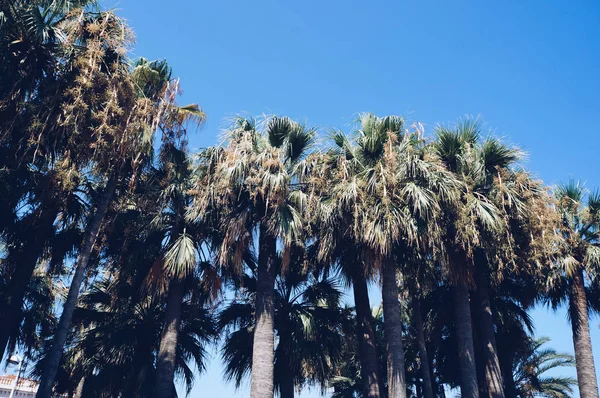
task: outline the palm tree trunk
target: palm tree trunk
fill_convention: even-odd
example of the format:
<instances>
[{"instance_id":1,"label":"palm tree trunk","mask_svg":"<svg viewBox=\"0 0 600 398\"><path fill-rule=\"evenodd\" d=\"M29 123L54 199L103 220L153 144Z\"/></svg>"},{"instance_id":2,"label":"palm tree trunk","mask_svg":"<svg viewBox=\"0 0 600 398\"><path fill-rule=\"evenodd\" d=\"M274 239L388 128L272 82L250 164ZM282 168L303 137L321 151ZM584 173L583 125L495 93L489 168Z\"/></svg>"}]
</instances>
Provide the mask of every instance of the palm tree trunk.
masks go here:
<instances>
[{"instance_id":1,"label":"palm tree trunk","mask_svg":"<svg viewBox=\"0 0 600 398\"><path fill-rule=\"evenodd\" d=\"M353 289L356 312L357 324L357 335L359 346L359 354L361 369L361 376L364 386L364 396L368 398L378 398L381 396L380 391L380 382L378 356L373 325L371 309L369 299L367 282L364 274L362 270L357 266L352 276Z\"/></svg>"},{"instance_id":2,"label":"palm tree trunk","mask_svg":"<svg viewBox=\"0 0 600 398\"><path fill-rule=\"evenodd\" d=\"M294 388L294 375L287 361L289 359L287 356L282 359L281 363L278 363L278 368L277 370L279 374L279 398L294 398L295 391Z\"/></svg>"},{"instance_id":3,"label":"palm tree trunk","mask_svg":"<svg viewBox=\"0 0 600 398\"><path fill-rule=\"evenodd\" d=\"M294 398L294 386L293 377L290 376L292 375L285 375L280 381L280 398Z\"/></svg>"},{"instance_id":4,"label":"palm tree trunk","mask_svg":"<svg viewBox=\"0 0 600 398\"><path fill-rule=\"evenodd\" d=\"M384 329L387 351L387 360L388 398L406 398L406 385L404 363L404 351L402 337L402 326L401 309L398 298L398 288L395 263L389 260L382 261L382 297L384 316Z\"/></svg>"},{"instance_id":5,"label":"palm tree trunk","mask_svg":"<svg viewBox=\"0 0 600 398\"><path fill-rule=\"evenodd\" d=\"M598 388L590 335L589 324L587 301L584 282L583 271L579 270L573 274L570 290L570 297L569 308L572 327L578 384L581 398L598 398Z\"/></svg>"},{"instance_id":6,"label":"palm tree trunk","mask_svg":"<svg viewBox=\"0 0 600 398\"><path fill-rule=\"evenodd\" d=\"M85 274L87 270L90 257L103 220L108 210L108 208L117 184L117 179L114 173L109 179L102 194L97 208L90 221L79 255L76 268L67 297L51 347L47 356L44 360L42 375L36 398L51 398L52 390L70 327L73 314L77 304L79 293Z\"/></svg>"},{"instance_id":7,"label":"palm tree trunk","mask_svg":"<svg viewBox=\"0 0 600 398\"><path fill-rule=\"evenodd\" d=\"M261 224L260 228L256 304L256 326L254 336L252 358L251 389L250 398L272 398L274 394L274 304L275 270L274 262L276 255L276 239L268 233L266 227Z\"/></svg>"},{"instance_id":8,"label":"palm tree trunk","mask_svg":"<svg viewBox=\"0 0 600 398\"><path fill-rule=\"evenodd\" d=\"M486 389L490 398L504 398L504 392L501 369L497 353L497 348L493 318L489 294L489 276L487 270L481 266L475 270L476 286L476 291L475 293L477 316L479 323L479 335L481 342L481 346L483 353L484 368Z\"/></svg>"},{"instance_id":9,"label":"palm tree trunk","mask_svg":"<svg viewBox=\"0 0 600 398\"><path fill-rule=\"evenodd\" d=\"M420 304L420 298L416 295L414 295L412 300L413 320L417 336L417 343L419 351L420 367L420 374L423 381L423 394L425 398L434 398L433 387L431 377L430 365L426 344Z\"/></svg>"},{"instance_id":10,"label":"palm tree trunk","mask_svg":"<svg viewBox=\"0 0 600 398\"><path fill-rule=\"evenodd\" d=\"M158 353L156 369L156 379L153 392L154 398L173 398L174 386L173 382L174 378L177 353L177 346L179 330L181 322L182 305L185 294L185 284L182 280L173 279L169 284L169 289L165 313L165 322Z\"/></svg>"},{"instance_id":11,"label":"palm tree trunk","mask_svg":"<svg viewBox=\"0 0 600 398\"><path fill-rule=\"evenodd\" d=\"M513 354L506 352L501 352L500 361L502 372L504 384L505 398L517 398L517 392L513 374L512 363Z\"/></svg>"},{"instance_id":12,"label":"palm tree trunk","mask_svg":"<svg viewBox=\"0 0 600 398\"><path fill-rule=\"evenodd\" d=\"M22 308L23 302L27 288L35 270L39 258L42 256L46 242L52 233L54 220L58 212L57 208L44 206L40 209L40 213L31 230L32 235L30 241L21 249L14 253L9 253L9 261L13 260L18 261L18 265L14 271L6 289L5 293L1 295L0 308L0 348L0 358L3 358L10 336L20 325L22 318Z\"/></svg>"},{"instance_id":13,"label":"palm tree trunk","mask_svg":"<svg viewBox=\"0 0 600 398\"><path fill-rule=\"evenodd\" d=\"M459 366L459 373L462 398L478 398L479 396L473 339L472 328L472 324L469 299L468 287L460 284L452 287L453 295L453 305L456 331Z\"/></svg>"}]
</instances>

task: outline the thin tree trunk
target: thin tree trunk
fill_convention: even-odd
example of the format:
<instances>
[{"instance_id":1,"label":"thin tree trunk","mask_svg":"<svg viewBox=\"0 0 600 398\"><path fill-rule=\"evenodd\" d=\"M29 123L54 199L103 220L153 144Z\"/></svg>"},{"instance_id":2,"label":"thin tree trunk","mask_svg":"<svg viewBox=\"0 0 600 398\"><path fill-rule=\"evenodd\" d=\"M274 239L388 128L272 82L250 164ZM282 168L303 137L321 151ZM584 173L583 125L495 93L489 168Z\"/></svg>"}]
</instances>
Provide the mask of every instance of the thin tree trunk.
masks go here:
<instances>
[{"instance_id":1,"label":"thin tree trunk","mask_svg":"<svg viewBox=\"0 0 600 398\"><path fill-rule=\"evenodd\" d=\"M489 276L487 270L482 267L486 264L482 264L475 270L476 284L476 291L475 293L477 316L479 323L479 335L481 342L481 347L483 354L484 368L486 389L490 398L503 398L505 397L502 379L502 374L498 357L493 317L489 294Z\"/></svg>"},{"instance_id":2,"label":"thin tree trunk","mask_svg":"<svg viewBox=\"0 0 600 398\"><path fill-rule=\"evenodd\" d=\"M598 398L598 388L590 335L589 324L587 301L584 282L583 271L579 270L573 275L571 286L569 308L573 333L573 337L576 365L578 385L581 398Z\"/></svg>"},{"instance_id":3,"label":"thin tree trunk","mask_svg":"<svg viewBox=\"0 0 600 398\"><path fill-rule=\"evenodd\" d=\"M362 270L356 269L352 277L353 289L357 321L357 335L359 346L359 354L361 369L361 376L363 381L365 398L378 398L381 396L380 391L380 382L378 356L373 325L371 309L369 299L367 282L364 274Z\"/></svg>"},{"instance_id":4,"label":"thin tree trunk","mask_svg":"<svg viewBox=\"0 0 600 398\"><path fill-rule=\"evenodd\" d=\"M485 363L483 355L483 351L481 342L481 338L478 325L480 324L479 314L476 303L475 293L471 293L471 299L470 303L472 328L474 352L475 352L475 363L476 367L478 388L480 397L489 397L487 386L485 372Z\"/></svg>"},{"instance_id":5,"label":"thin tree trunk","mask_svg":"<svg viewBox=\"0 0 600 398\"><path fill-rule=\"evenodd\" d=\"M58 211L56 207L48 207L44 206L41 210L38 218L34 223L31 229L31 240L22 248L12 256L9 252L9 262L13 258L18 262L17 266L12 275L5 292L1 297L0 306L0 346L0 358L3 358L10 336L19 326L22 320L22 308L25 295L39 259L43 254L45 243L52 232L54 219L56 218Z\"/></svg>"},{"instance_id":6,"label":"thin tree trunk","mask_svg":"<svg viewBox=\"0 0 600 398\"><path fill-rule=\"evenodd\" d=\"M288 355L282 355L284 356L279 356L281 360L281 363L277 363L278 367L277 371L279 374L279 398L294 398L295 391L294 386L294 375L287 362L289 359Z\"/></svg>"},{"instance_id":7,"label":"thin tree trunk","mask_svg":"<svg viewBox=\"0 0 600 398\"><path fill-rule=\"evenodd\" d=\"M417 336L417 343L419 351L420 367L420 374L423 381L423 394L425 398L434 398L433 387L431 377L431 373L429 365L430 364L426 344L420 304L420 298L416 295L412 298L413 320Z\"/></svg>"},{"instance_id":8,"label":"thin tree trunk","mask_svg":"<svg viewBox=\"0 0 600 398\"><path fill-rule=\"evenodd\" d=\"M398 288L395 263L389 260L382 261L382 297L384 316L384 332L387 350L387 367L388 389L388 398L406 398L406 385L404 363L404 351L402 337L402 324L401 309L398 298Z\"/></svg>"},{"instance_id":9,"label":"thin tree trunk","mask_svg":"<svg viewBox=\"0 0 600 398\"><path fill-rule=\"evenodd\" d=\"M473 340L472 327L468 287L461 285L452 286L453 296L453 305L456 331L459 366L459 373L461 388L461 394L462 398L478 398L479 394L477 380L477 375L475 363L475 356Z\"/></svg>"},{"instance_id":10,"label":"thin tree trunk","mask_svg":"<svg viewBox=\"0 0 600 398\"><path fill-rule=\"evenodd\" d=\"M82 377L79 382L77 386L73 395L73 398L82 398L83 396L83 391L85 384L85 377Z\"/></svg>"},{"instance_id":11,"label":"thin tree trunk","mask_svg":"<svg viewBox=\"0 0 600 398\"><path fill-rule=\"evenodd\" d=\"M113 174L109 179L102 194L97 208L89 223L79 255L76 268L67 297L51 347L47 356L44 360L42 375L36 398L51 398L52 390L70 327L73 314L77 304L79 293L85 274L87 270L90 257L103 220L108 210L108 208L117 184L117 176Z\"/></svg>"},{"instance_id":12,"label":"thin tree trunk","mask_svg":"<svg viewBox=\"0 0 600 398\"><path fill-rule=\"evenodd\" d=\"M441 334L437 333L431 337L431 341L427 350L429 358L429 365L431 378L432 388L435 394L440 396L444 392L443 383L438 384L436 377L436 370L434 362L435 356L439 352L439 348L441 343Z\"/></svg>"},{"instance_id":13,"label":"thin tree trunk","mask_svg":"<svg viewBox=\"0 0 600 398\"><path fill-rule=\"evenodd\" d=\"M252 360L251 383L250 398L272 398L274 394L274 304L275 270L274 262L276 254L276 239L268 233L265 227L261 224L260 228L256 304L256 325L254 334Z\"/></svg>"},{"instance_id":14,"label":"thin tree trunk","mask_svg":"<svg viewBox=\"0 0 600 398\"><path fill-rule=\"evenodd\" d=\"M157 360L156 371L156 380L154 385L153 396L156 398L172 398L174 391L174 379L177 351L177 346L179 330L181 322L182 305L185 294L185 286L184 281L173 279L169 284L169 290L167 300L167 305L165 311L165 323L161 338Z\"/></svg>"},{"instance_id":15,"label":"thin tree trunk","mask_svg":"<svg viewBox=\"0 0 600 398\"><path fill-rule=\"evenodd\" d=\"M505 396L507 398L517 398L517 392L515 384L512 366L513 353L501 352L500 361L503 376Z\"/></svg>"}]
</instances>

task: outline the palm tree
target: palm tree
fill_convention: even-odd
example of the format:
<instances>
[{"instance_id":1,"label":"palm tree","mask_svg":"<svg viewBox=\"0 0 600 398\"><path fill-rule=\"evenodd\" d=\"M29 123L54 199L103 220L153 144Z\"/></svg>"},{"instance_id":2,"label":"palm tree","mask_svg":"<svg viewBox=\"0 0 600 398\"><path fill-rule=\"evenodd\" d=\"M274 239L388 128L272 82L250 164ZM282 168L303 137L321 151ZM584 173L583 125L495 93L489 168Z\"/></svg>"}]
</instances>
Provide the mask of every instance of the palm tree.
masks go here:
<instances>
[{"instance_id":1,"label":"palm tree","mask_svg":"<svg viewBox=\"0 0 600 398\"><path fill-rule=\"evenodd\" d=\"M493 289L492 302L494 321L496 328L496 339L498 350L498 356L503 378L505 395L509 398L516 398L518 394L517 384L514 379L514 364L521 358L527 357L531 347L530 340L534 330L533 320L528 312L540 295L541 290L537 288L534 276L515 273L508 273Z\"/></svg>"},{"instance_id":2,"label":"palm tree","mask_svg":"<svg viewBox=\"0 0 600 398\"><path fill-rule=\"evenodd\" d=\"M507 212L524 213L521 193L529 188L512 169L514 163L521 158L520 149L508 147L495 138L489 138L480 143L480 125L478 121L466 120L452 129L439 126L434 151L463 184L463 190L459 200L444 209L445 232L443 242L448 259L448 275L452 285L460 364L461 388L463 396L478 397L471 308L469 302L469 290L475 287L475 300L479 325L478 333L482 341L486 390L492 397L503 397L504 393L495 339L494 328L489 292L491 264L512 261L510 230L505 227L508 223Z\"/></svg>"},{"instance_id":3,"label":"palm tree","mask_svg":"<svg viewBox=\"0 0 600 398\"><path fill-rule=\"evenodd\" d=\"M76 41L80 48L85 48L86 40L77 33L67 31L67 27L75 17L74 8L91 9L93 5L90 1L63 1L37 0L35 1L0 2L0 53L3 60L0 75L0 152L3 185L1 193L2 220L0 227L8 236L9 264L20 264L11 270L9 280L3 293L0 308L0 321L4 326L0 332L0 357L4 355L9 333L17 329L21 320L19 313L27 287L36 267L54 233L53 225L61 210L61 206L76 180L78 171L68 150L69 145L61 137L59 122L65 102L63 94L78 77L72 43ZM36 200L30 200L33 193Z\"/></svg>"},{"instance_id":4,"label":"palm tree","mask_svg":"<svg viewBox=\"0 0 600 398\"><path fill-rule=\"evenodd\" d=\"M274 327L278 340L275 350L275 360L274 385L281 398L293 398L294 392L307 384L316 384L325 390L327 380L331 377L336 367L342 342L340 334L343 318L339 306L340 292L332 279L316 275L314 271L305 269L303 261L294 261L289 265L284 277L281 273L276 279ZM240 386L244 376L252 372L252 344L255 327L255 301L257 284L256 275L256 264L248 262L248 271L236 284L236 296L221 312L219 316L220 329L227 332L222 352L225 363L225 376L228 380L235 379L236 388ZM281 268L281 258L277 266ZM303 258L300 252L299 260Z\"/></svg>"},{"instance_id":5,"label":"palm tree","mask_svg":"<svg viewBox=\"0 0 600 398\"><path fill-rule=\"evenodd\" d=\"M190 176L191 168L184 148L179 148L169 144L163 146L160 157L161 165L158 178L161 189L160 197L162 205L154 224L164 231L167 242L164 251L161 255L166 273L170 278L168 285L167 303L165 311L166 319L157 360L157 376L153 396L158 397L169 397L174 395L173 381L177 356L177 344L186 289L186 281L192 275L199 261L206 262L206 256L202 248L204 244L201 239L206 239L206 232L197 226L186 222L185 214L192 198L187 193L190 187Z\"/></svg>"},{"instance_id":6,"label":"palm tree","mask_svg":"<svg viewBox=\"0 0 600 398\"><path fill-rule=\"evenodd\" d=\"M56 174L52 171L44 173L31 173L29 177L35 177L33 184L27 184L28 188L32 188L26 200L22 202L29 211L3 231L7 237L6 258L3 262L2 274L5 281L2 285L0 312L0 320L4 326L0 331L0 354L3 356L11 335L19 329L22 321L22 311L30 282L34 276L36 268L40 260L58 234L57 228L55 221L59 215L66 213L64 205L77 193L70 189L66 192L57 187L59 179L55 179ZM63 197L59 199L61 192Z\"/></svg>"},{"instance_id":7,"label":"palm tree","mask_svg":"<svg viewBox=\"0 0 600 398\"><path fill-rule=\"evenodd\" d=\"M414 253L406 252L405 262L413 266L406 269L404 285L406 285L410 299L410 311L419 360L419 374L422 380L422 388L424 398L434 398L433 376L430 357L427 346L427 337L425 327L424 316L421 305L422 300L438 281L437 271L432 256L421 258Z\"/></svg>"},{"instance_id":8,"label":"palm tree","mask_svg":"<svg viewBox=\"0 0 600 398\"><path fill-rule=\"evenodd\" d=\"M217 213L218 227L223 237L217 256L217 263L222 266L227 264L240 271L242 266L242 254L247 251L256 239L258 252L256 307L255 313L256 323L253 339L251 397L272 397L274 390L274 294L276 266L279 243L283 249L284 269L292 246L301 242L300 236L303 231L302 214L305 194L302 190L306 163L305 158L314 138L314 131L285 117L270 117L258 129L254 120L238 118L233 127L227 134L225 145L210 148L201 154L195 190L196 199L191 212L191 218L208 218L209 214Z\"/></svg>"},{"instance_id":9,"label":"palm tree","mask_svg":"<svg viewBox=\"0 0 600 398\"><path fill-rule=\"evenodd\" d=\"M553 348L543 348L542 346L551 340L546 337L542 337L536 339L528 338L528 350L522 354L524 355L515 361L513 371L513 379L515 383L518 397L523 398L543 397L552 398L565 398L572 397L574 387L577 383L576 379L572 377L560 376L544 376L544 373L563 367L571 367L575 365L575 360L572 355L561 353L557 353Z\"/></svg>"},{"instance_id":10,"label":"palm tree","mask_svg":"<svg viewBox=\"0 0 600 398\"><path fill-rule=\"evenodd\" d=\"M113 281L98 281L81 298L81 305L74 314L74 332L57 377L56 392L61 393L81 389L84 397L107 397L112 396L151 397L159 371L157 366L168 302L163 296L140 294L139 288L135 287L135 281L121 275ZM185 283L194 293L186 295L182 305L181 318L175 363L175 375L185 381L188 394L194 381L194 373L188 362L192 361L200 373L204 370L207 353L205 348L216 336L216 327L212 314L207 310L205 304L210 297L199 289L202 285L197 275ZM42 372L38 367L35 374ZM171 389L175 387L171 379Z\"/></svg>"},{"instance_id":11,"label":"palm tree","mask_svg":"<svg viewBox=\"0 0 600 398\"><path fill-rule=\"evenodd\" d=\"M6 110L5 105L14 104L35 93L41 82L46 79L52 79L60 65L57 61L57 56L61 50L61 46L66 39L64 29L65 20L72 18L71 11L81 8L92 10L95 6L95 1L91 0L61 1L41 0L27 1L18 0L0 2L0 52L3 62L0 71L3 81L0 93L2 100L1 112Z\"/></svg>"},{"instance_id":12,"label":"palm tree","mask_svg":"<svg viewBox=\"0 0 600 398\"><path fill-rule=\"evenodd\" d=\"M45 270L37 268L29 284L25 294L22 312L22 321L19 326L10 336L8 343L7 350L9 356L18 351L23 357L26 362L37 360L38 353L43 347L44 341L50 336L54 329L56 324L56 319L54 311L54 307L55 301L61 293L61 289L55 284L51 274Z\"/></svg>"},{"instance_id":13,"label":"palm tree","mask_svg":"<svg viewBox=\"0 0 600 398\"><path fill-rule=\"evenodd\" d=\"M330 153L331 158L328 162L332 170L323 193L335 210L327 210L326 217L332 212L350 220L346 232L355 239L356 244L362 245L372 259L371 268L380 269L387 348L388 396L393 397L405 397L406 387L402 341L402 327L398 288L397 265L405 246L425 244L418 236L427 229L427 220L432 218L439 206L438 199L446 200L452 198L454 186L452 175L446 172L441 163L426 156L420 132L405 133L403 119L393 116L379 118L371 114L364 114L359 118L360 124L354 144L340 132L334 135L334 148Z\"/></svg>"},{"instance_id":14,"label":"palm tree","mask_svg":"<svg viewBox=\"0 0 600 398\"><path fill-rule=\"evenodd\" d=\"M361 369L363 361L360 357L360 352L359 348L360 340L360 330L357 326L359 320L355 309L350 307L346 307L342 309L345 318L342 329L343 339L342 349L335 374L329 381L329 386L333 389L332 398L362 398L367 397L370 390L364 386L369 382L363 377L364 373ZM378 348L379 357L377 358L376 363L380 368L378 373L382 375L381 384L383 386L387 385L386 362L383 314L381 307L377 307L370 310L371 314L375 343ZM384 388L382 395L383 397L387 393Z\"/></svg>"},{"instance_id":15,"label":"palm tree","mask_svg":"<svg viewBox=\"0 0 600 398\"><path fill-rule=\"evenodd\" d=\"M554 269L553 277L548 279L549 301L555 309L564 302L568 301L568 313L572 328L577 372L577 379L581 396L585 398L592 397L598 397L598 388L590 335L588 301L586 290L585 277L595 270L600 264L600 193L596 192L587 195L587 204L583 204L586 199L586 191L580 183L572 180L568 183L557 187L555 191L558 212L561 218L561 222L558 231L562 237L559 258Z\"/></svg>"},{"instance_id":16,"label":"palm tree","mask_svg":"<svg viewBox=\"0 0 600 398\"><path fill-rule=\"evenodd\" d=\"M153 134L158 127L166 140L179 139L186 132L182 127L188 119L201 121L205 114L196 106L178 107L175 102L175 96L178 91L177 84L170 84L170 70L165 62L151 63L141 60L132 73L116 47L113 51L86 54L93 62L85 61L92 65L110 61L115 69L109 75L100 67L90 70L91 75L98 74L106 79L110 89L107 94L98 111L101 122L99 126L91 121L83 126L76 126L82 121L75 121L75 127L83 128L92 136L105 134L109 136L103 140L91 157L95 162L96 172L106 177L106 184L94 210L89 215L83 242L79 254L74 274L50 353L45 359L47 369L43 372L37 396L49 398L81 287L100 228L118 185L119 179L129 171L135 177L141 166L151 158L153 147ZM109 44L115 46L121 45L127 38L127 29L117 17L109 13L102 13L88 20L82 17L81 25L98 24L103 28L97 32L116 31L113 35L109 35ZM76 93L72 101L74 106L92 93ZM101 42L105 39L106 33L99 33ZM104 89L101 87L94 87L91 91ZM135 178L131 178L130 185L135 182ZM149 86L153 87L153 92L148 90ZM101 59L102 56L110 59Z\"/></svg>"},{"instance_id":17,"label":"palm tree","mask_svg":"<svg viewBox=\"0 0 600 398\"><path fill-rule=\"evenodd\" d=\"M56 392L83 390L84 396L152 396L159 369L159 355L166 315L174 305L168 301L169 268L165 266L165 254L173 243L164 240L170 236L175 219L167 192L171 192L174 184L181 181L179 172L186 169L184 153L165 144L160 156L160 168L149 167L144 170L133 190L126 197L118 198L120 204L110 209L102 238L102 250L97 254L100 272L99 279L83 296L75 313L63 363L56 377ZM175 366L175 379L183 376L189 389L195 375L186 363L193 359L199 370L203 370L204 346L215 337L215 326L212 322L212 316L206 304L210 297L208 273L200 267L192 267L184 281L185 296L176 308L181 310L178 332ZM187 225L188 233L195 233L194 225ZM174 389L171 375L169 393Z\"/></svg>"}]
</instances>

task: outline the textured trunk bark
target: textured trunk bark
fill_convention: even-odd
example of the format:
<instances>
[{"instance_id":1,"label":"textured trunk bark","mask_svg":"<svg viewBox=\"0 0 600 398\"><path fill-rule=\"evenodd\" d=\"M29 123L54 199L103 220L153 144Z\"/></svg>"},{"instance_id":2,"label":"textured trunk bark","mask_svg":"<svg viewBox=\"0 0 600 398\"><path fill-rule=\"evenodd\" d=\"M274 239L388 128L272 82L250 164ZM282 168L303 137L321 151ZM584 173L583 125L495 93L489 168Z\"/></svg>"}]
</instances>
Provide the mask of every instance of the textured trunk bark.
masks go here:
<instances>
[{"instance_id":1,"label":"textured trunk bark","mask_svg":"<svg viewBox=\"0 0 600 398\"><path fill-rule=\"evenodd\" d=\"M404 363L404 353L402 337L402 324L401 309L398 298L398 289L395 263L389 260L382 261L382 297L384 316L384 332L387 350L387 367L388 389L388 398L406 398L406 385Z\"/></svg>"},{"instance_id":2,"label":"textured trunk bark","mask_svg":"<svg viewBox=\"0 0 600 398\"><path fill-rule=\"evenodd\" d=\"M184 281L174 279L170 282L165 315L165 323L158 352L156 371L156 379L153 392L153 397L158 398L172 398L175 392L174 385L174 379L177 351L177 346L179 330L181 322L182 305L185 294L185 286Z\"/></svg>"},{"instance_id":3,"label":"textured trunk bark","mask_svg":"<svg viewBox=\"0 0 600 398\"><path fill-rule=\"evenodd\" d=\"M34 273L38 260L42 256L46 241L52 233L53 223L58 213L57 207L43 207L38 218L34 223L32 229L32 239L24 248L20 249L19 253L15 253L15 257L19 257L19 262L9 282L5 294L1 295L0 308L0 347L0 358L3 358L10 336L19 326L22 320L22 310L23 302L28 285Z\"/></svg>"},{"instance_id":4,"label":"textured trunk bark","mask_svg":"<svg viewBox=\"0 0 600 398\"><path fill-rule=\"evenodd\" d=\"M420 367L420 374L423 381L423 394L425 398L434 398L433 387L431 376L430 364L426 344L420 304L420 298L416 295L412 298L413 320L417 336L417 343L419 351Z\"/></svg>"},{"instance_id":5,"label":"textured trunk bark","mask_svg":"<svg viewBox=\"0 0 600 398\"><path fill-rule=\"evenodd\" d=\"M479 394L477 380L477 375L475 363L475 356L473 340L471 315L468 290L466 286L457 285L452 287L453 293L453 305L457 340L457 344L459 364L459 373L461 388L461 394L462 398L478 398Z\"/></svg>"},{"instance_id":6,"label":"textured trunk bark","mask_svg":"<svg viewBox=\"0 0 600 398\"><path fill-rule=\"evenodd\" d=\"M39 388L35 398L50 398L52 393L54 382L70 327L73 314L77 304L79 293L85 274L87 270L90 257L103 220L107 212L117 184L117 179L115 175L111 175L105 187L96 210L90 221L78 258L75 274L74 274L68 294L50 350L44 361L43 370Z\"/></svg>"},{"instance_id":7,"label":"textured trunk bark","mask_svg":"<svg viewBox=\"0 0 600 398\"><path fill-rule=\"evenodd\" d=\"M276 239L268 233L262 224L260 228L256 304L256 325L253 343L251 383L250 398L272 398L274 394L274 383L273 379L274 371L274 303L275 269L274 262L276 254Z\"/></svg>"},{"instance_id":8,"label":"textured trunk bark","mask_svg":"<svg viewBox=\"0 0 600 398\"><path fill-rule=\"evenodd\" d=\"M364 274L361 269L356 269L352 276L353 290L356 311L357 323L357 334L359 346L359 354L361 369L361 375L364 385L364 396L368 398L378 398L381 396L380 391L380 382L378 356L373 325L371 309L369 299L367 282Z\"/></svg>"},{"instance_id":9,"label":"textured trunk bark","mask_svg":"<svg viewBox=\"0 0 600 398\"><path fill-rule=\"evenodd\" d=\"M475 295L477 315L479 326L479 334L484 364L484 369L486 389L490 398L503 398L505 397L502 379L502 374L498 357L493 317L489 294L489 276L487 270L483 268L483 264L475 270L476 284L476 290Z\"/></svg>"},{"instance_id":10,"label":"textured trunk bark","mask_svg":"<svg viewBox=\"0 0 600 398\"><path fill-rule=\"evenodd\" d=\"M85 384L85 377L82 377L79 382L74 392L73 397L74 398L82 398L83 396L83 392Z\"/></svg>"},{"instance_id":11,"label":"textured trunk bark","mask_svg":"<svg viewBox=\"0 0 600 398\"><path fill-rule=\"evenodd\" d=\"M587 301L585 289L583 271L579 270L573 275L570 290L570 297L569 308L573 333L573 337L576 365L577 377L580 395L581 398L599 398L598 388L590 335Z\"/></svg>"}]
</instances>

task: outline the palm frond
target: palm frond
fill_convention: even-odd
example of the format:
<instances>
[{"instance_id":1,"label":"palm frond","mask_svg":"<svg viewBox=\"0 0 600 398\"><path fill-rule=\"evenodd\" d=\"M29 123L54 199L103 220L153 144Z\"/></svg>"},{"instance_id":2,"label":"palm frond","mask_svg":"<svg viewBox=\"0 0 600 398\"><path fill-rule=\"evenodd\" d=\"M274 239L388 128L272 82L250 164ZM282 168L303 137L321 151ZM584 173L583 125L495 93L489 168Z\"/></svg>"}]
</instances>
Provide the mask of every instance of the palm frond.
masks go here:
<instances>
[{"instance_id":1,"label":"palm frond","mask_svg":"<svg viewBox=\"0 0 600 398\"><path fill-rule=\"evenodd\" d=\"M197 250L196 245L191 236L184 232L170 246L165 255L165 267L169 274L178 279L182 279L189 275L191 275L197 263Z\"/></svg>"}]
</instances>

